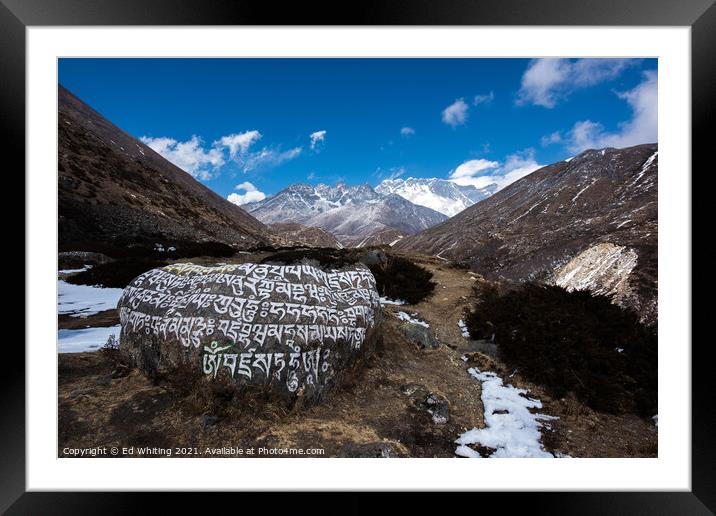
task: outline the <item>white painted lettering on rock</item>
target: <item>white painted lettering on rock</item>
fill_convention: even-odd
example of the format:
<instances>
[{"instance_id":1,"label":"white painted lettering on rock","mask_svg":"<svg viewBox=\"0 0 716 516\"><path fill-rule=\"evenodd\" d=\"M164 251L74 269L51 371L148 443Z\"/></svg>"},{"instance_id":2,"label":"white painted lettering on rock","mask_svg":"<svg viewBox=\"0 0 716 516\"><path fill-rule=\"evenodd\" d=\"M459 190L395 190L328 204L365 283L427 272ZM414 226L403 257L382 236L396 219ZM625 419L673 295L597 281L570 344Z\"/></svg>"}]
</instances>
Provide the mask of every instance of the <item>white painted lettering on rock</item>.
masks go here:
<instances>
[{"instance_id":1,"label":"white painted lettering on rock","mask_svg":"<svg viewBox=\"0 0 716 516\"><path fill-rule=\"evenodd\" d=\"M121 328L120 345L132 355L138 366L150 374L186 362L194 363L205 374L213 378L225 376L238 383L268 384L277 391L309 397L319 396L325 386L338 380L339 373L350 366L375 338L380 309L380 302L372 273L362 264L337 270L325 271L310 265L273 265L248 263L208 267L190 264L177 264L149 271L139 276L125 289L119 302Z\"/></svg>"}]
</instances>

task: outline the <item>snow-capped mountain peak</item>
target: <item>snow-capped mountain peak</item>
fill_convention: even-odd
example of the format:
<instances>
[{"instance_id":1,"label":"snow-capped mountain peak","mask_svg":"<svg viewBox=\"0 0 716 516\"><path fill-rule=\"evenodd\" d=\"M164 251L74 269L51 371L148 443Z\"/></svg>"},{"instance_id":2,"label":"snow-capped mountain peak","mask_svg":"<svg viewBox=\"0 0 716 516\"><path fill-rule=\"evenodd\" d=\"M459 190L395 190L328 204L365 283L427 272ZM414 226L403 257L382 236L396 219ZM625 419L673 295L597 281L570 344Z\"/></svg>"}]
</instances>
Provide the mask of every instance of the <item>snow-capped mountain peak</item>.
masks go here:
<instances>
[{"instance_id":1,"label":"snow-capped mountain peak","mask_svg":"<svg viewBox=\"0 0 716 516\"><path fill-rule=\"evenodd\" d=\"M438 211L411 202L404 197L390 192L380 193L367 184L350 186L340 183L335 186L321 184L314 186L303 184L295 184L262 201L247 204L242 207L260 220L268 224L290 222L321 228L331 233L350 246L358 236L362 240L379 232L394 241L400 235L411 234L434 225L445 220L446 216Z\"/></svg>"},{"instance_id":2,"label":"snow-capped mountain peak","mask_svg":"<svg viewBox=\"0 0 716 516\"><path fill-rule=\"evenodd\" d=\"M449 217L453 216L470 206L492 195L497 190L497 185L492 184L480 189L470 185L459 185L448 180L436 178L416 178L410 177L406 179L388 179L381 182L376 188L376 192L383 194L396 194L415 204L433 209Z\"/></svg>"}]
</instances>

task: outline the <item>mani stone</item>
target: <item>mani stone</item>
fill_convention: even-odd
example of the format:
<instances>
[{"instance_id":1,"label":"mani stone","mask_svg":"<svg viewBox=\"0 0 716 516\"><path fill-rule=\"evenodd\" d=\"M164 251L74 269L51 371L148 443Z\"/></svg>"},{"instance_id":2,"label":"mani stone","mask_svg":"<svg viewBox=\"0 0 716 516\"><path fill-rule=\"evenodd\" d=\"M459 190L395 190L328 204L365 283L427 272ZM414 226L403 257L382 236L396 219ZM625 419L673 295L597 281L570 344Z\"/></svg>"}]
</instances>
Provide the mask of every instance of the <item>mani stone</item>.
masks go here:
<instances>
[{"instance_id":1,"label":"mani stone","mask_svg":"<svg viewBox=\"0 0 716 516\"><path fill-rule=\"evenodd\" d=\"M118 304L121 325L120 349L128 353L138 367L151 377L187 364L210 378L230 380L240 385L264 385L277 394L319 402L325 388L337 384L361 355L372 349L378 336L381 311L375 280L369 269L361 264L336 270L326 270L306 264L290 265L246 264L205 266L183 263L150 270L135 278L125 290Z\"/></svg>"}]
</instances>

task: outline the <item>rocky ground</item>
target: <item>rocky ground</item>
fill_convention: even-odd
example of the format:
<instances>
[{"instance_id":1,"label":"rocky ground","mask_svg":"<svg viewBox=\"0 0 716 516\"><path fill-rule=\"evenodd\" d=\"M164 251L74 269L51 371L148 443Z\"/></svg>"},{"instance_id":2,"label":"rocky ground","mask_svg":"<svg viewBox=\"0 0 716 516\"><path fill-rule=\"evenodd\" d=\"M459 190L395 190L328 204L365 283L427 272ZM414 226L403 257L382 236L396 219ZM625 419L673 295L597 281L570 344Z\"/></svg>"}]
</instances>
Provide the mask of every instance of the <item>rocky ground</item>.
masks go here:
<instances>
[{"instance_id":1,"label":"rocky ground","mask_svg":"<svg viewBox=\"0 0 716 516\"><path fill-rule=\"evenodd\" d=\"M616 416L595 412L574 399L552 399L537 386L521 379L518 372L506 370L495 357L489 343L472 341L464 336L458 324L469 301L472 285L484 279L466 270L455 268L439 258L410 258L434 273L435 294L415 306L384 304L385 322L383 337L376 350L343 386L333 391L322 403L308 408L270 403L254 393L243 399L221 404L221 392L209 393L214 401L206 403L207 393L199 387L180 383L170 377L154 384L138 371L125 368L106 351L58 354L59 456L68 455L63 449L99 446L175 448L184 446L193 455L212 456L215 449L223 447L321 449L324 457L455 457L456 439L467 430L485 427L480 383L466 372L470 366L499 374L506 383L529 390L529 396L542 401L541 413L557 417L542 429L542 444L547 452L575 457L652 457L657 455L657 429L651 420L628 415ZM396 315L401 311L428 324L438 346L420 346L405 335L406 324ZM112 319L113 313L101 313L94 316L103 325ZM60 328L79 323L65 316L60 319ZM241 255L240 261L257 260L262 256Z\"/></svg>"}]
</instances>

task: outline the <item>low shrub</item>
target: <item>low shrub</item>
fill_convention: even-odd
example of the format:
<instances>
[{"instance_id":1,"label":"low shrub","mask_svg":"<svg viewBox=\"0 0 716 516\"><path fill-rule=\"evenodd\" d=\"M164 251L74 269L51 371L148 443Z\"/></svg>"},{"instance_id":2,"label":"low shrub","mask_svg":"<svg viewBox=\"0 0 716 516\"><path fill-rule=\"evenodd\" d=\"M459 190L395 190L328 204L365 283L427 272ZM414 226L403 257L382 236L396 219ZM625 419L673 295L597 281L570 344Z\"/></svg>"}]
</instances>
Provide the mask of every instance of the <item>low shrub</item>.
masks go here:
<instances>
[{"instance_id":1,"label":"low shrub","mask_svg":"<svg viewBox=\"0 0 716 516\"><path fill-rule=\"evenodd\" d=\"M111 334L101 349L100 347L100 351L109 361L112 368L111 378L120 378L128 375L132 367L132 362L130 357L120 349L119 340L114 334Z\"/></svg>"},{"instance_id":2,"label":"low shrub","mask_svg":"<svg viewBox=\"0 0 716 516\"><path fill-rule=\"evenodd\" d=\"M568 292L560 287L529 283L502 293L495 286L475 287L476 305L464 318L471 337L478 339L494 339L498 345L499 358L510 368L517 368L524 377L545 387L552 396L562 399L572 393L580 400L594 409L611 413L633 412L647 417L657 412L657 337L654 331L641 324L637 315L612 303L608 297L593 295L585 291Z\"/></svg>"},{"instance_id":3,"label":"low shrub","mask_svg":"<svg viewBox=\"0 0 716 516\"><path fill-rule=\"evenodd\" d=\"M125 259L103 264L98 264L87 270L71 275L64 280L70 283L80 285L99 285L108 288L124 288L135 278L142 273L157 267L165 266L167 262L157 260L149 258L142 259Z\"/></svg>"},{"instance_id":4,"label":"low shrub","mask_svg":"<svg viewBox=\"0 0 716 516\"><path fill-rule=\"evenodd\" d=\"M354 264L358 262L360 253L355 250L351 249L319 248L289 248L277 251L261 260L261 263L283 264L287 265L311 261L317 262L321 267L332 268L340 268L345 266Z\"/></svg>"},{"instance_id":5,"label":"low shrub","mask_svg":"<svg viewBox=\"0 0 716 516\"><path fill-rule=\"evenodd\" d=\"M404 258L393 256L388 256L387 262L368 266L375 277L379 294L392 299L401 299L410 304L416 304L423 300L433 293L436 284L432 280L433 274L429 271Z\"/></svg>"}]
</instances>

